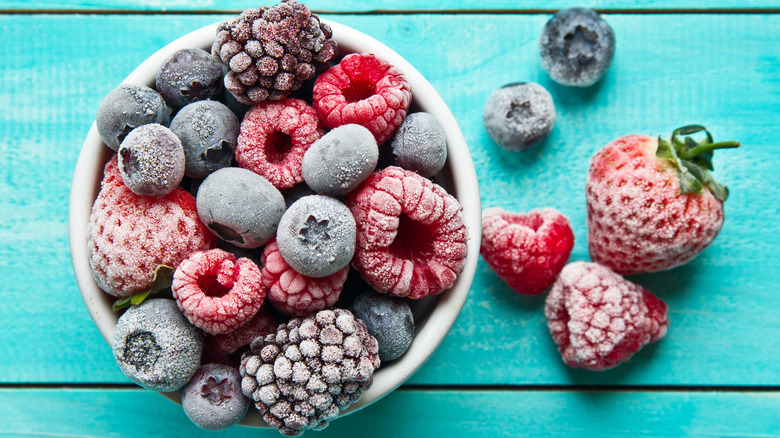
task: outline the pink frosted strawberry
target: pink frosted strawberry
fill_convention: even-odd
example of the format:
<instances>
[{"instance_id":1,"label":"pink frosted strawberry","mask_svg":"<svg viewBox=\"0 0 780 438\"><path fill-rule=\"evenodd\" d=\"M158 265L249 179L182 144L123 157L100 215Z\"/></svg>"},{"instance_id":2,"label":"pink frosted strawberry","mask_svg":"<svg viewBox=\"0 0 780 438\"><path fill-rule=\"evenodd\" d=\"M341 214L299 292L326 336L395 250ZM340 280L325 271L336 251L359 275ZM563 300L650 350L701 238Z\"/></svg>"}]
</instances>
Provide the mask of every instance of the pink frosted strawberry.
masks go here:
<instances>
[{"instance_id":1,"label":"pink frosted strawberry","mask_svg":"<svg viewBox=\"0 0 780 438\"><path fill-rule=\"evenodd\" d=\"M624 136L609 143L593 156L587 178L586 186L588 241L591 259L623 275L669 269L690 261L713 241L721 229L724 219L723 203L729 194L727 188L717 183L711 175L713 149L739 147L737 142L714 143L711 135L703 126L691 125L674 130L670 141L639 135ZM706 137L697 142L690 135L703 132Z\"/></svg>"}]
</instances>

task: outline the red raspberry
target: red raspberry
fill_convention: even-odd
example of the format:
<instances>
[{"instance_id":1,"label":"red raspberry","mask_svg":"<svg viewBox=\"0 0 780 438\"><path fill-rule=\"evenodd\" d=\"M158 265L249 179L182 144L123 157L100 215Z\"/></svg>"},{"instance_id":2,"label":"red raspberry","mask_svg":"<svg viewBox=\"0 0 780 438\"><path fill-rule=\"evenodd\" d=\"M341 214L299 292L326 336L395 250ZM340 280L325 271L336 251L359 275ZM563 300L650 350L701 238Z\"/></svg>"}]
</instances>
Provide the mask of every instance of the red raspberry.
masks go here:
<instances>
[{"instance_id":1,"label":"red raspberry","mask_svg":"<svg viewBox=\"0 0 780 438\"><path fill-rule=\"evenodd\" d=\"M264 177L278 189L289 188L304 181L301 168L304 154L312 144L324 134L325 130L317 116L315 110L300 99L288 98L279 101L265 102L254 105L245 115L241 124L234 156L240 167L248 169Z\"/></svg>"},{"instance_id":2,"label":"red raspberry","mask_svg":"<svg viewBox=\"0 0 780 438\"><path fill-rule=\"evenodd\" d=\"M262 286L260 270L254 262L247 258L238 258L222 249L214 249L195 253L180 263L175 272L171 288L177 304L189 321L209 334L226 334L246 323L255 315L262 304L265 296L265 290Z\"/></svg>"},{"instance_id":3,"label":"red raspberry","mask_svg":"<svg viewBox=\"0 0 780 438\"><path fill-rule=\"evenodd\" d=\"M93 206L88 225L88 247L90 266L97 284L103 290L114 297L124 297L150 289L157 266L162 264L175 267L191 253L211 248L215 245L215 238L198 218L194 196L179 188L160 198L141 196L134 193L123 183L115 155L106 165L100 192Z\"/></svg>"},{"instance_id":4,"label":"red raspberry","mask_svg":"<svg viewBox=\"0 0 780 438\"><path fill-rule=\"evenodd\" d=\"M359 187L349 195L347 202L357 223L356 251L351 264L376 291L400 297L419 298L440 293L452 286L465 264L467 235L458 201L441 187L416 173L392 166L373 174Z\"/></svg>"},{"instance_id":5,"label":"red raspberry","mask_svg":"<svg viewBox=\"0 0 780 438\"><path fill-rule=\"evenodd\" d=\"M383 60L371 54L355 54L346 55L340 63L332 67L316 79L313 91L313 105L318 115L329 129L348 124L359 124L369 129L380 144L390 138L406 116L412 98L411 87L401 72Z\"/></svg>"},{"instance_id":6,"label":"red raspberry","mask_svg":"<svg viewBox=\"0 0 780 438\"><path fill-rule=\"evenodd\" d=\"M276 240L273 240L265 246L262 256L262 279L264 287L268 290L268 299L277 310L288 316L300 317L322 310L334 305L338 299L346 279L349 269L349 264L333 274L319 278L309 277L298 272L290 267L279 252Z\"/></svg>"},{"instance_id":7,"label":"red raspberry","mask_svg":"<svg viewBox=\"0 0 780 438\"><path fill-rule=\"evenodd\" d=\"M204 351L204 358L203 363L222 363L228 365L238 366L230 360L229 356L241 348L249 345L257 337L262 337L275 331L279 323L270 311L267 306L261 306L257 313L247 322L229 333L211 336L207 336L205 340Z\"/></svg>"},{"instance_id":8,"label":"red raspberry","mask_svg":"<svg viewBox=\"0 0 780 438\"><path fill-rule=\"evenodd\" d=\"M526 214L518 214L507 212L500 208L492 208L484 211L482 217L482 244L480 250L484 260L512 289L521 294L534 295L542 293L551 286L568 259L574 244L574 236L567 218L553 208L533 210Z\"/></svg>"},{"instance_id":9,"label":"red raspberry","mask_svg":"<svg viewBox=\"0 0 780 438\"><path fill-rule=\"evenodd\" d=\"M645 345L664 336L668 327L667 305L642 287L627 280L605 266L580 261L572 263L564 267L546 299L545 315L548 319L548 327L565 363L574 368L580 367L595 371L600 371L612 368L627 360Z\"/></svg>"}]
</instances>

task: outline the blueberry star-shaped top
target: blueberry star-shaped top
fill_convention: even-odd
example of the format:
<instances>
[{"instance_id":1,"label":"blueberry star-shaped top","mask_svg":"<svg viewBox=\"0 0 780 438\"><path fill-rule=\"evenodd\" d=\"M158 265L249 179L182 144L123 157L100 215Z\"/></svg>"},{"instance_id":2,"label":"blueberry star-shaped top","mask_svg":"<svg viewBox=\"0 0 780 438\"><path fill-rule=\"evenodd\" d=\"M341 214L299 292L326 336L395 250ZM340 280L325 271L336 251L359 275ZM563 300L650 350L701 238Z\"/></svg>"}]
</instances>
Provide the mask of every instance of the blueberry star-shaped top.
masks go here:
<instances>
[{"instance_id":1,"label":"blueberry star-shaped top","mask_svg":"<svg viewBox=\"0 0 780 438\"><path fill-rule=\"evenodd\" d=\"M211 375L201 387L201 395L209 400L209 402L215 405L221 404L231 399L233 390L231 382L227 379L223 379L218 381Z\"/></svg>"},{"instance_id":2,"label":"blueberry star-shaped top","mask_svg":"<svg viewBox=\"0 0 780 438\"><path fill-rule=\"evenodd\" d=\"M331 236L327 233L328 227L328 219L319 220L312 215L310 215L299 231L300 237L307 246L312 250L317 250L319 246L331 240Z\"/></svg>"}]
</instances>

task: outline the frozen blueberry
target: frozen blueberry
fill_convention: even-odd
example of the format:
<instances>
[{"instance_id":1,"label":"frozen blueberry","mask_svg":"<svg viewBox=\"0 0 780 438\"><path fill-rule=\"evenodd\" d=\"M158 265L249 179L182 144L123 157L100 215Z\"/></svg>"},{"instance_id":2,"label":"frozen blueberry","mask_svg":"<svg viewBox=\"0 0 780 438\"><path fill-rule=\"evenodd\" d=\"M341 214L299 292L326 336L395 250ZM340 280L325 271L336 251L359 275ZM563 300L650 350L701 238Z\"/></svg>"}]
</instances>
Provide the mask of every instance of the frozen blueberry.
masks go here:
<instances>
[{"instance_id":1,"label":"frozen blueberry","mask_svg":"<svg viewBox=\"0 0 780 438\"><path fill-rule=\"evenodd\" d=\"M170 122L171 110L166 104L161 95L154 90L144 85L138 84L123 84L107 94L102 101L97 111L96 126L99 134L104 143L113 150L117 151L124 138L135 128L146 124L155 123L167 126Z\"/></svg>"},{"instance_id":2,"label":"frozen blueberry","mask_svg":"<svg viewBox=\"0 0 780 438\"><path fill-rule=\"evenodd\" d=\"M163 64L156 76L155 83L156 88L171 108L176 111L188 104L196 101L209 99L216 100L222 96L223 88L223 72L221 64L214 59L210 54L204 50L196 48L180 49L170 55Z\"/></svg>"},{"instance_id":3,"label":"frozen blueberry","mask_svg":"<svg viewBox=\"0 0 780 438\"><path fill-rule=\"evenodd\" d=\"M393 360L404 354L411 344L414 334L414 326L413 315L409 305L405 299L369 291L357 296L351 304L350 309L355 317L364 321L370 334L376 338L379 346L379 357L383 362Z\"/></svg>"},{"instance_id":4,"label":"frozen blueberry","mask_svg":"<svg viewBox=\"0 0 780 438\"><path fill-rule=\"evenodd\" d=\"M361 125L353 124L347 124L335 128L314 142L304 155L302 163L302 174L307 185L317 193L334 196L343 195L350 192L368 177L376 167L379 153L377 143L371 131Z\"/></svg>"},{"instance_id":5,"label":"frozen blueberry","mask_svg":"<svg viewBox=\"0 0 780 438\"><path fill-rule=\"evenodd\" d=\"M550 93L540 85L535 83L512 83L493 91L488 98L483 108L483 123L486 131L493 141L507 150L516 151L529 149L538 143L552 131L556 116L554 104Z\"/></svg>"},{"instance_id":6,"label":"frozen blueberry","mask_svg":"<svg viewBox=\"0 0 780 438\"><path fill-rule=\"evenodd\" d=\"M235 167L226 167L213 172L201 183L196 196L196 203L198 214L202 222L221 239L243 248L257 248L273 238L285 208L284 200L278 189L261 176L249 170Z\"/></svg>"},{"instance_id":7,"label":"frozen blueberry","mask_svg":"<svg viewBox=\"0 0 780 438\"><path fill-rule=\"evenodd\" d=\"M132 306L118 319L113 338L113 354L122 372L137 384L148 389L164 392L176 391L187 383L199 367L203 348L203 333L185 318L173 300L158 298L148 299L138 306Z\"/></svg>"},{"instance_id":8,"label":"frozen blueberry","mask_svg":"<svg viewBox=\"0 0 780 438\"><path fill-rule=\"evenodd\" d=\"M396 164L408 170L416 172L425 177L432 177L443 168L447 158L447 147L445 130L439 121L429 113L419 112L407 115L392 140L391 144Z\"/></svg>"},{"instance_id":9,"label":"frozen blueberry","mask_svg":"<svg viewBox=\"0 0 780 438\"><path fill-rule=\"evenodd\" d=\"M182 406L188 418L199 427L208 430L223 430L241 420L245 415L248 409L250 400L241 391L241 376L238 370L230 366L219 364L207 364L200 367L182 390Z\"/></svg>"},{"instance_id":10,"label":"frozen blueberry","mask_svg":"<svg viewBox=\"0 0 780 438\"><path fill-rule=\"evenodd\" d=\"M569 86L586 87L594 84L602 77L612 62L615 49L615 39L613 29L596 11L584 8L567 8L559 11L547 22L542 31L539 44L542 66L553 79L560 84Z\"/></svg>"},{"instance_id":11,"label":"frozen blueberry","mask_svg":"<svg viewBox=\"0 0 780 438\"><path fill-rule=\"evenodd\" d=\"M281 218L276 236L280 254L294 270L307 276L316 278L328 276L340 270L350 262L354 253L356 240L356 223L348 207L334 198L321 195L304 196L291 205Z\"/></svg>"},{"instance_id":12,"label":"frozen blueberry","mask_svg":"<svg viewBox=\"0 0 780 438\"><path fill-rule=\"evenodd\" d=\"M130 190L139 195L161 197L169 193L178 186L184 176L185 164L185 156L181 141L170 129L158 124L148 124L138 127L130 132L121 144L118 151L118 166L124 183Z\"/></svg>"},{"instance_id":13,"label":"frozen blueberry","mask_svg":"<svg viewBox=\"0 0 780 438\"><path fill-rule=\"evenodd\" d=\"M239 121L235 114L225 105L216 101L204 100L191 103L183 107L171 121L170 128L181 140L186 160L185 175L194 178L204 178L210 173L218 169L230 166L239 133Z\"/></svg>"}]
</instances>

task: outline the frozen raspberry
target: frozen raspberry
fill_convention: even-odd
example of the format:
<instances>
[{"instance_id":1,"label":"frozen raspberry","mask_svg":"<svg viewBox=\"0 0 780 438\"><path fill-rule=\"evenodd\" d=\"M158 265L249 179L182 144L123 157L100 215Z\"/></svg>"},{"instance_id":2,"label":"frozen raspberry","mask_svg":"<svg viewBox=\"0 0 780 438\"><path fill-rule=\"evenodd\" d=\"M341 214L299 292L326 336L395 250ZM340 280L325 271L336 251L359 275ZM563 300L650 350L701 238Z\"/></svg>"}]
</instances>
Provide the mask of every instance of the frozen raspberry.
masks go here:
<instances>
[{"instance_id":1,"label":"frozen raspberry","mask_svg":"<svg viewBox=\"0 0 780 438\"><path fill-rule=\"evenodd\" d=\"M160 198L139 196L126 187L119 172L117 156L115 156L106 164L100 192L93 206L88 225L88 252L93 275L99 287L112 296L123 297L150 289L155 271L160 264L175 267L192 253L214 247L215 241L213 235L198 218L195 199L187 192L179 188Z\"/></svg>"},{"instance_id":2,"label":"frozen raspberry","mask_svg":"<svg viewBox=\"0 0 780 438\"><path fill-rule=\"evenodd\" d=\"M350 194L347 203L355 218L357 226L356 250L352 265L371 286L379 292L402 297L419 298L440 293L452 286L465 265L467 236L459 202L441 187L415 173L393 166L373 174L357 189Z\"/></svg>"},{"instance_id":3,"label":"frozen raspberry","mask_svg":"<svg viewBox=\"0 0 780 438\"><path fill-rule=\"evenodd\" d=\"M229 355L250 344L257 336L264 336L275 331L279 323L266 306L262 306L254 316L247 322L229 333L218 335L208 337L207 342L217 351L223 355Z\"/></svg>"},{"instance_id":4,"label":"frozen raspberry","mask_svg":"<svg viewBox=\"0 0 780 438\"><path fill-rule=\"evenodd\" d=\"M507 212L500 208L492 208L484 211L482 217L482 243L480 251L485 261L512 289L521 294L534 295L542 293L551 286L568 259L574 244L574 236L567 218L553 208L534 210L526 214L518 214Z\"/></svg>"},{"instance_id":5,"label":"frozen raspberry","mask_svg":"<svg viewBox=\"0 0 780 438\"><path fill-rule=\"evenodd\" d=\"M251 170L264 177L279 189L292 187L303 181L301 166L304 154L314 142L324 135L325 131L313 108L300 99L288 98L281 101L261 103L254 106L246 113L242 122L235 152L236 160L241 167Z\"/></svg>"},{"instance_id":6,"label":"frozen raspberry","mask_svg":"<svg viewBox=\"0 0 780 438\"><path fill-rule=\"evenodd\" d=\"M195 253L182 262L175 272L171 288L176 302L189 321L209 334L222 334L230 332L250 320L261 306L265 297L265 290L262 286L260 270L254 262L246 258L236 259L232 254L220 249L211 250Z\"/></svg>"},{"instance_id":7,"label":"frozen raspberry","mask_svg":"<svg viewBox=\"0 0 780 438\"><path fill-rule=\"evenodd\" d=\"M230 67L225 79L225 86L241 103L248 104L282 99L301 86L302 82L313 78L315 74L326 69L330 60L336 56L338 48L329 26L323 22L304 5L291 0L285 0L273 7L266 6L246 10L240 14L219 24L216 39L211 48L212 56Z\"/></svg>"},{"instance_id":8,"label":"frozen raspberry","mask_svg":"<svg viewBox=\"0 0 780 438\"><path fill-rule=\"evenodd\" d=\"M309 429L320 430L327 426L328 422L353 403L359 400L365 390L371 386L375 369L379 367L378 346L376 339L370 335L363 321L355 318L351 312L343 309L321 310L310 317L293 319L289 323L278 326L276 332L252 342L250 352L243 356L239 370L242 376L242 390L245 395L253 399L257 408L266 422L286 436L297 436Z\"/></svg>"},{"instance_id":9,"label":"frozen raspberry","mask_svg":"<svg viewBox=\"0 0 780 438\"><path fill-rule=\"evenodd\" d=\"M383 60L371 54L360 54L354 53L344 57L340 63L332 67L316 79L313 92L313 105L318 115L329 129L346 124L359 124L369 129L380 144L389 139L404 120L412 98L411 87L401 72Z\"/></svg>"},{"instance_id":10,"label":"frozen raspberry","mask_svg":"<svg viewBox=\"0 0 780 438\"><path fill-rule=\"evenodd\" d=\"M262 258L262 281L267 290L268 300L278 310L288 316L303 316L329 307L335 304L338 299L346 279L349 269L349 264L335 273L325 277L317 278L308 277L292 269L282 256L275 240L265 246Z\"/></svg>"},{"instance_id":11,"label":"frozen raspberry","mask_svg":"<svg viewBox=\"0 0 780 438\"><path fill-rule=\"evenodd\" d=\"M565 363L574 368L581 367L595 372L612 368L627 360L644 346L663 337L668 329L667 305L644 288L625 279L605 266L580 261L571 263L563 269L546 299L545 314L548 320L548 327Z\"/></svg>"}]
</instances>

